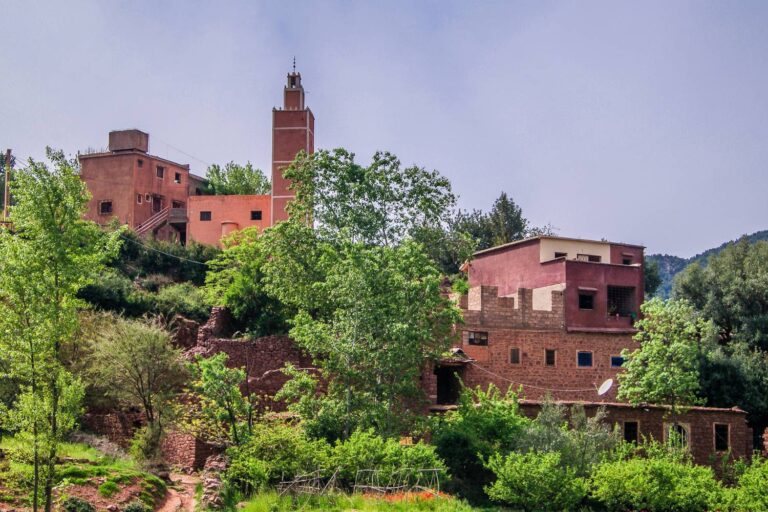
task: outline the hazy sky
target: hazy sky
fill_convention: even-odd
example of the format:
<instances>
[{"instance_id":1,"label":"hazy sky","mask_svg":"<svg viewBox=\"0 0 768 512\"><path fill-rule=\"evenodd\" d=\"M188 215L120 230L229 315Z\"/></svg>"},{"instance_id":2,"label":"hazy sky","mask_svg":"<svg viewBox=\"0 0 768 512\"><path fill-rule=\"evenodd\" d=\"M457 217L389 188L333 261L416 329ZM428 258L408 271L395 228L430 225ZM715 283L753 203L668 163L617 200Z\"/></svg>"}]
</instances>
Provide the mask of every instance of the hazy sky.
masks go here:
<instances>
[{"instance_id":1,"label":"hazy sky","mask_svg":"<svg viewBox=\"0 0 768 512\"><path fill-rule=\"evenodd\" d=\"M541 2L463 2L145 1L44 2L0 0L0 147L11 147L21 156L41 157L46 144L69 152L106 146L108 130L135 127L149 132L151 153L192 165L193 172L204 174L206 162L250 161L267 171L271 156L271 108L280 104L284 80L294 54L316 119L316 147L347 147L366 162L377 148L398 154L403 163L435 168L450 178L463 208L487 209L502 190L511 194L534 224L552 223L561 235L644 243L650 251L688 256L744 233L768 228L768 2Z\"/></svg>"}]
</instances>

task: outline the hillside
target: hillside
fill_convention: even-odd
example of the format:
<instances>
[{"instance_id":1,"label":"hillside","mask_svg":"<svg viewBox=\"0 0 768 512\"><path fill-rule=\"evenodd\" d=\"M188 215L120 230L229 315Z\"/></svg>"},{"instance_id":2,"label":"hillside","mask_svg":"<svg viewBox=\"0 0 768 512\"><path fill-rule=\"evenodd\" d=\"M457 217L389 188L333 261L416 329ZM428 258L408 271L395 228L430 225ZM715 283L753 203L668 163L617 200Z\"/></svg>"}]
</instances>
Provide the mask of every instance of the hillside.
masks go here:
<instances>
[{"instance_id":1,"label":"hillside","mask_svg":"<svg viewBox=\"0 0 768 512\"><path fill-rule=\"evenodd\" d=\"M698 261L705 265L709 257L720 252L729 245L735 243L738 239L723 243L718 247L709 249L690 258L682 258L677 256L665 254L654 254L646 256L648 260L658 262L662 281L659 287L657 294L665 298L669 297L675 276L687 266L693 262ZM768 240L768 230L762 230L749 235L744 235L751 244L761 240Z\"/></svg>"}]
</instances>

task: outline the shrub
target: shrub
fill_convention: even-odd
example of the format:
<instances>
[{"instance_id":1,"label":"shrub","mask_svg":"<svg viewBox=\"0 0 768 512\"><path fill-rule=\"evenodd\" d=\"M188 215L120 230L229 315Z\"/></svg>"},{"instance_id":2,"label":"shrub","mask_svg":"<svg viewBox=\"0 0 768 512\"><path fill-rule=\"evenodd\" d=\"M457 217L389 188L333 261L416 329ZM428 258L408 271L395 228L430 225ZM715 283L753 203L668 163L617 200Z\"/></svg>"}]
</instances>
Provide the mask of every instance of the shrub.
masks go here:
<instances>
[{"instance_id":1,"label":"shrub","mask_svg":"<svg viewBox=\"0 0 768 512\"><path fill-rule=\"evenodd\" d=\"M116 482L112 481L113 480L108 480L100 485L98 488L98 492L102 497L109 498L118 492L120 489Z\"/></svg>"},{"instance_id":2,"label":"shrub","mask_svg":"<svg viewBox=\"0 0 768 512\"><path fill-rule=\"evenodd\" d=\"M138 317L154 310L156 306L153 295L135 286L132 280L114 269L106 269L96 277L95 281L81 289L77 296L101 310L121 312L130 317Z\"/></svg>"},{"instance_id":3,"label":"shrub","mask_svg":"<svg viewBox=\"0 0 768 512\"><path fill-rule=\"evenodd\" d=\"M141 502L135 501L130 503L123 508L123 512L151 512L151 509Z\"/></svg>"},{"instance_id":4,"label":"shrub","mask_svg":"<svg viewBox=\"0 0 768 512\"><path fill-rule=\"evenodd\" d=\"M92 504L87 501L80 498L74 497L69 497L65 499L61 506L63 512L96 512L95 508Z\"/></svg>"},{"instance_id":5,"label":"shrub","mask_svg":"<svg viewBox=\"0 0 768 512\"><path fill-rule=\"evenodd\" d=\"M226 477L227 482L244 492L251 492L267 483L274 484L286 478L292 478L299 474L326 467L329 447L324 441L309 440L305 433L299 428L279 423L260 423L254 425L250 437L246 443L230 448L228 452L233 470L227 470Z\"/></svg>"},{"instance_id":6,"label":"shrub","mask_svg":"<svg viewBox=\"0 0 768 512\"><path fill-rule=\"evenodd\" d=\"M585 481L575 475L575 470L561 466L560 454L556 452L544 453L531 452L523 454L513 452L506 456L495 454L488 460L486 467L494 473L497 479L492 485L485 487L485 491L492 500L523 510L550 510L555 511L572 510L586 497L587 489Z\"/></svg>"},{"instance_id":7,"label":"shrub","mask_svg":"<svg viewBox=\"0 0 768 512\"><path fill-rule=\"evenodd\" d=\"M755 458L751 464L738 479L738 487L734 490L735 508L738 510L750 511L761 510L768 510L768 460L760 458Z\"/></svg>"},{"instance_id":8,"label":"shrub","mask_svg":"<svg viewBox=\"0 0 768 512\"><path fill-rule=\"evenodd\" d=\"M492 384L486 392L479 389L473 390L466 388L461 393L457 410L435 419L432 428L433 432L432 441L436 447L437 453L447 466L454 479L452 483L453 491L475 501L486 499L482 491L483 486L492 482L493 474L484 465L482 461L497 453L506 454L513 450L519 442L520 437L531 421L520 413L516 395L510 390L503 394Z\"/></svg>"},{"instance_id":9,"label":"shrub","mask_svg":"<svg viewBox=\"0 0 768 512\"><path fill-rule=\"evenodd\" d=\"M712 468L694 465L689 461L677 461L674 457L651 454L650 458L633 458L626 460L602 463L594 469L591 480L591 496L609 510L621 511L630 510L666 511L671 510L686 512L704 511L717 508L722 499L722 488L715 478Z\"/></svg>"},{"instance_id":10,"label":"shrub","mask_svg":"<svg viewBox=\"0 0 768 512\"><path fill-rule=\"evenodd\" d=\"M206 303L203 292L197 287L189 283L180 283L162 287L157 294L156 298L157 308L158 312L170 318L177 314L181 315L194 320L202 322L206 320L209 316L210 308Z\"/></svg>"},{"instance_id":11,"label":"shrub","mask_svg":"<svg viewBox=\"0 0 768 512\"><path fill-rule=\"evenodd\" d=\"M444 462L437 456L435 447L422 443L418 443L414 445L401 445L396 439L386 439L375 434L372 430L355 432L345 441L336 441L329 462L332 470L337 470L337 481L346 488L353 488L359 471L364 470L373 470L378 471L378 482L385 483L394 477L408 481L416 481L416 470L423 469L438 469L438 476L443 482L447 474Z\"/></svg>"},{"instance_id":12,"label":"shrub","mask_svg":"<svg viewBox=\"0 0 768 512\"><path fill-rule=\"evenodd\" d=\"M132 440L129 451L131 455L136 460L143 463L149 463L156 459L159 454L162 441L162 429L157 425L149 425L141 428L136 431Z\"/></svg>"}]
</instances>

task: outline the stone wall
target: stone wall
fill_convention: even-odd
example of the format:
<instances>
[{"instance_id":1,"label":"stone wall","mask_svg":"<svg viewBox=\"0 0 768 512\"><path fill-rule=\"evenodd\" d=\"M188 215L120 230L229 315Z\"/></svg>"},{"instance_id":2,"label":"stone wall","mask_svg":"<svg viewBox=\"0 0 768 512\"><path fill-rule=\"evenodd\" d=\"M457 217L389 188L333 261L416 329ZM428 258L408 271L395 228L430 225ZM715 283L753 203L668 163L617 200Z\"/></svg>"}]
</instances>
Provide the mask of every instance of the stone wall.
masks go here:
<instances>
[{"instance_id":1,"label":"stone wall","mask_svg":"<svg viewBox=\"0 0 768 512\"><path fill-rule=\"evenodd\" d=\"M161 448L165 462L173 466L188 470L193 469L199 469L203 467L207 458L222 452L222 448L204 442L196 438L192 435L176 431L168 432L163 440Z\"/></svg>"},{"instance_id":2,"label":"stone wall","mask_svg":"<svg viewBox=\"0 0 768 512\"><path fill-rule=\"evenodd\" d=\"M135 412L110 411L106 412L89 412L83 415L81 419L81 425L84 430L103 436L124 449L128 448L135 432L139 428L145 424L143 413Z\"/></svg>"}]
</instances>

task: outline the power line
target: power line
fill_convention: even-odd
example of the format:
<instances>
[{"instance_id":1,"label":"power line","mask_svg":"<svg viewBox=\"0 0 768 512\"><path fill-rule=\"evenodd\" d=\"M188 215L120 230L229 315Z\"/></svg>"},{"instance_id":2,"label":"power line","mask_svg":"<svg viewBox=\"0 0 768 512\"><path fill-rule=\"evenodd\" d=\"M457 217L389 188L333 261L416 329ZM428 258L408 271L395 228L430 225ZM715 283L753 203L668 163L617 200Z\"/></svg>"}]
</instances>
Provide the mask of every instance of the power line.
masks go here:
<instances>
[{"instance_id":1,"label":"power line","mask_svg":"<svg viewBox=\"0 0 768 512\"><path fill-rule=\"evenodd\" d=\"M181 153L188 157L193 159L210 167L212 164L196 157L195 156L176 147L167 142L160 138L155 135L153 135L154 138L172 149Z\"/></svg>"},{"instance_id":2,"label":"power line","mask_svg":"<svg viewBox=\"0 0 768 512\"><path fill-rule=\"evenodd\" d=\"M165 252L149 246L138 241L124 236L123 235L119 235L123 240L128 241L135 244L140 246L148 250L170 257L180 260L205 266L209 265L205 262L202 262L182 257L169 253Z\"/></svg>"},{"instance_id":3,"label":"power line","mask_svg":"<svg viewBox=\"0 0 768 512\"><path fill-rule=\"evenodd\" d=\"M545 391L573 392L578 392L595 391L597 390L592 388L578 389L569 389L549 388L532 385L523 383L524 382L514 381L494 373L486 369L472 361L468 361L471 365L488 374L504 381L514 384L518 384L524 387L528 387Z\"/></svg>"}]
</instances>

